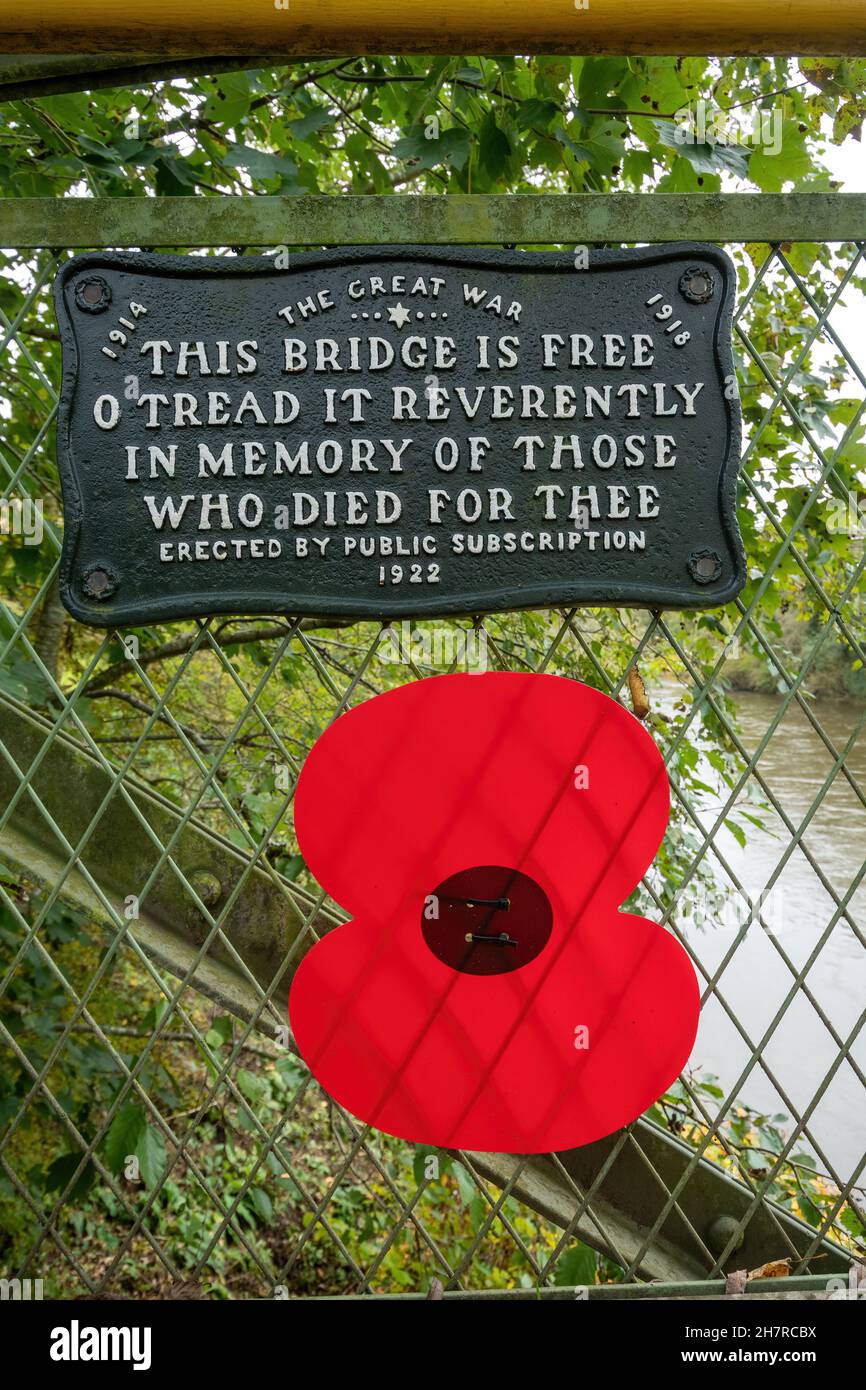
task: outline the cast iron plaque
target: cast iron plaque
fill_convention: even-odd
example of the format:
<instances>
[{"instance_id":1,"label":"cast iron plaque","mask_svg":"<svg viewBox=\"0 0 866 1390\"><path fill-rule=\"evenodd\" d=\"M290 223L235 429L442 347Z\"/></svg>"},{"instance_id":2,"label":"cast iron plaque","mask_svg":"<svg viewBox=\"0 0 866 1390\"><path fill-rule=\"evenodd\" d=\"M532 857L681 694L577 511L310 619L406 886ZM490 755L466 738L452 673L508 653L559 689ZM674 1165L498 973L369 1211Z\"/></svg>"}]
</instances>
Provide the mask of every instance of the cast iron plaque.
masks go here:
<instances>
[{"instance_id":1,"label":"cast iron plaque","mask_svg":"<svg viewBox=\"0 0 866 1390\"><path fill-rule=\"evenodd\" d=\"M208 258L106 253L82 256L65 265L54 288L65 364L57 447L66 509L61 592L72 615L90 624L142 623L192 615L279 612L333 616L412 617L577 603L688 608L726 604L740 591L746 575L734 504L740 421L730 342L735 271L726 254L710 245L590 253L586 269L579 254L368 247L294 255L283 270L270 258Z\"/></svg>"}]
</instances>

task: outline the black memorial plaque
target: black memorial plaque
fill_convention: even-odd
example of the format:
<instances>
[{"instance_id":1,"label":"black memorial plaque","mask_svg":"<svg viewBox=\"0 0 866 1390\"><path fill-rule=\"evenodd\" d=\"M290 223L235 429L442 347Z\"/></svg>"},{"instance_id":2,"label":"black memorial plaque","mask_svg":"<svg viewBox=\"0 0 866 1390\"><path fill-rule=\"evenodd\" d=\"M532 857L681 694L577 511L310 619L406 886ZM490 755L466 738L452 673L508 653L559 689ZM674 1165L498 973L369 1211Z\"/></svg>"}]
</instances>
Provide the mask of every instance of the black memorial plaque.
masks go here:
<instances>
[{"instance_id":1,"label":"black memorial plaque","mask_svg":"<svg viewBox=\"0 0 866 1390\"><path fill-rule=\"evenodd\" d=\"M345 617L417 617L575 603L678 608L718 606L735 598L746 577L734 506L741 423L730 343L735 270L725 254L710 245L686 245L625 251L570 254L368 247L292 256L286 269L271 258L208 258L106 253L81 256L63 267L54 289L65 363L57 445L66 511L61 594L75 618L95 625L135 624L193 615L276 612Z\"/></svg>"}]
</instances>

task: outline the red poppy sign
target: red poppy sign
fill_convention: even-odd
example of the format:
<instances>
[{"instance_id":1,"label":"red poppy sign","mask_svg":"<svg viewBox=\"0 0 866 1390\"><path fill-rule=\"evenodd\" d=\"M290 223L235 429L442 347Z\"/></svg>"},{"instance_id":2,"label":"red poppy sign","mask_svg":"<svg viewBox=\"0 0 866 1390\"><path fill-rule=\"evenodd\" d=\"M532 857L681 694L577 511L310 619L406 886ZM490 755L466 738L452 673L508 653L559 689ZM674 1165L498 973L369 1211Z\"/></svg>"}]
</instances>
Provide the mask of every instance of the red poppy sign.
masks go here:
<instances>
[{"instance_id":1,"label":"red poppy sign","mask_svg":"<svg viewBox=\"0 0 866 1390\"><path fill-rule=\"evenodd\" d=\"M326 1091L362 1121L407 1140L445 1147L524 1153L564 1149L594 1141L634 1119L668 1088L689 1057L697 1026L700 994L687 952L662 926L619 909L652 861L665 830L669 807L668 775L653 739L631 714L610 698L575 681L549 675L495 673L434 677L381 694L340 717L317 742L307 759L296 794L296 827L309 870L352 917L308 952L296 972L289 999L290 1021L301 1053Z\"/></svg>"}]
</instances>

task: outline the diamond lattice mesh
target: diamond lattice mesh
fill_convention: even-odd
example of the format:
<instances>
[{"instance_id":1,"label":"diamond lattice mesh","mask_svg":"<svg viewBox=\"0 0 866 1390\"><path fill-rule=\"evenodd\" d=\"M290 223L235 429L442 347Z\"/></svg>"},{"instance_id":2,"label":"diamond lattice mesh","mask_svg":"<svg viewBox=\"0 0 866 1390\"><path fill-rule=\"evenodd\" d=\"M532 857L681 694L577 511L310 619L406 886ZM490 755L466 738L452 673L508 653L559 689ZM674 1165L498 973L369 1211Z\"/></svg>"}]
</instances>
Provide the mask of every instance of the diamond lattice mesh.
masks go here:
<instances>
[{"instance_id":1,"label":"diamond lattice mesh","mask_svg":"<svg viewBox=\"0 0 866 1390\"><path fill-rule=\"evenodd\" d=\"M779 1257L796 1272L820 1272L825 1237L862 1252L864 1048L857 1002L866 973L863 926L863 545L858 531L865 376L839 327L841 307L863 292L862 247L736 249L740 286L736 341L746 424L739 510L751 567L748 588L728 610L700 615L577 610L515 614L405 629L398 660L377 624L326 626L282 617L169 624L132 635L78 628L63 616L55 590L62 521L53 451L60 354L48 294L61 257L6 254L0 296L0 461L4 499L0 683L5 722L29 709L37 720L26 766L4 731L3 758L11 795L2 812L2 1186L4 1273L42 1276L60 1296L89 1291L159 1292L186 1282L222 1296L422 1291L437 1277L454 1290L659 1278L660 1233L677 1217L687 1258L709 1279L725 1266L757 1212L769 1212ZM291 796L306 750L338 713L381 690L441 670L462 669L467 649L493 669L547 671L582 679L629 703L628 668L638 665L653 701L648 725L668 761L674 812L662 852L633 901L686 944L702 982L703 1023L691 1067L649 1119L689 1148L674 1181L638 1145L634 1127L618 1135L606 1163L586 1186L555 1156L546 1170L560 1206L538 1200L536 1163L518 1158L496 1184L475 1157L428 1153L364 1128L325 1097L290 1047L280 978L337 909L309 878L293 843ZM688 1186L700 1181L702 1156L745 1182L752 1197L719 1241L687 1215ZM632 1147L644 1164L637 1227L623 1227L601 1196L607 1170ZM252 884L302 925L281 955L255 953L255 918L244 905ZM99 791L82 821L76 779L47 793L50 760L67 736L89 752ZM183 857L184 836L202 825L235 853L239 867L227 892ZM168 882L189 929L186 954L155 951L141 924ZM43 543L27 544L25 498L43 505ZM798 1246L768 1200L803 1219L813 1235ZM203 994L201 965L216 960L225 974ZM142 813L142 789L167 810L161 819ZM751 684L747 710L733 687ZM113 867L104 851L116 825Z\"/></svg>"}]
</instances>

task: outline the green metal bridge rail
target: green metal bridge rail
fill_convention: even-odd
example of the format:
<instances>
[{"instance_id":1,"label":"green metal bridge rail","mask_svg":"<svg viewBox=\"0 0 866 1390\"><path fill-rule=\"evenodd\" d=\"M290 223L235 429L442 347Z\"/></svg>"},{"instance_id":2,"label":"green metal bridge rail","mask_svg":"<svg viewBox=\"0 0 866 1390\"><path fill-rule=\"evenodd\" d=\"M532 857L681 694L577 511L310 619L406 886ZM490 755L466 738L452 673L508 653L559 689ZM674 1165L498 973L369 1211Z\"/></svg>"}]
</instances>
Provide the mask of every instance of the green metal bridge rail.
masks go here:
<instances>
[{"instance_id":1,"label":"green metal bridge rail","mask_svg":"<svg viewBox=\"0 0 866 1390\"><path fill-rule=\"evenodd\" d=\"M340 923L297 888L272 879L259 867L245 875L246 859L233 846L127 775L120 783L104 759L84 752L80 744L16 702L0 696L0 729L5 749L0 775L0 801L13 811L3 835L3 859L91 915L111 933L130 891L144 900L139 918L129 923L127 934L153 963L183 978L242 1021L278 1037L292 970L313 938L302 939L307 922L318 935ZM642 1120L623 1149L613 1138L541 1161L484 1154L466 1155L475 1171L609 1256L634 1256L657 1208L657 1194L646 1184L647 1171L654 1172L669 1192L681 1177L695 1150ZM714 1165L703 1161L639 1267L643 1277L670 1280L700 1277L750 1206L751 1191ZM786 1250L804 1255L815 1232L782 1209L767 1204L750 1220L736 1258L752 1269L771 1259L783 1236ZM831 1274L848 1268L840 1248L824 1240L821 1266ZM594 1187L593 1216L581 1211L575 1192ZM207 931L208 914L220 924L212 934Z\"/></svg>"},{"instance_id":2,"label":"green metal bridge rail","mask_svg":"<svg viewBox=\"0 0 866 1390\"><path fill-rule=\"evenodd\" d=\"M631 1302L659 1299L720 1301L733 1297L726 1279L696 1281L611 1284L563 1287L549 1286L536 1289L469 1290L463 1291L443 1290L441 1296L433 1286L427 1293L372 1294L373 1301L428 1301L438 1296L444 1301L546 1301ZM850 1278L847 1282L836 1276L785 1276L754 1279L747 1282L745 1292L734 1295L734 1301L807 1300L860 1300L863 1296L861 1289ZM356 1302L356 1295L325 1295L315 1301ZM305 1301L302 1297L292 1301Z\"/></svg>"},{"instance_id":3,"label":"green metal bridge rail","mask_svg":"<svg viewBox=\"0 0 866 1390\"><path fill-rule=\"evenodd\" d=\"M742 772L708 831L685 789L672 775L672 793L700 844L679 891L683 892L708 856L745 897L745 890L718 842L718 830L751 779L785 825L787 839L769 888L795 853L802 853L834 904L805 965L795 964L754 903L725 958L711 975L692 952L707 1000L717 1002L747 1048L750 1061L715 1110L683 1079L707 1133L697 1148L645 1120L584 1149L534 1158L462 1153L486 1215L458 1262L450 1263L423 1222L425 1180L413 1192L401 1188L377 1149L375 1134L339 1111L349 1143L323 1194L311 1191L281 1125L269 1130L236 1082L239 1058L253 1033L291 1047L284 1008L289 977L305 949L342 919L338 908L283 879L267 858L268 840L291 802L291 788L266 833L257 841L222 787L219 774L235 740L252 720L295 776L298 752L260 701L281 662L294 652L329 699L329 720L362 695L377 658L378 628L358 645L352 665L329 666L315 619L275 618L266 666L249 689L214 621L175 626L191 638L162 686L151 674L147 651L112 665L106 633L73 691L61 689L35 644L35 619L50 592L57 564L0 639L0 659L17 652L37 668L51 693L47 713L0 695L0 860L45 891L32 922L1 883L0 896L21 930L21 943L0 992L30 952L62 987L70 1006L45 1064L37 1068L2 1021L0 1033L31 1087L0 1140L0 1168L33 1217L34 1238L20 1276L37 1269L43 1242L52 1242L86 1288L111 1287L136 1237L144 1238L171 1279L181 1278L175 1254L156 1238L147 1218L179 1161L213 1205L219 1219L195 1273L225 1237L243 1245L268 1291L288 1277L314 1231L326 1232L362 1293L370 1293L393 1241L411 1229L429 1256L431 1270L461 1296L474 1297L471 1264L491 1231L503 1232L522 1254L544 1296L565 1296L549 1288L557 1258L574 1236L608 1256L624 1270L623 1295L694 1290L718 1297L721 1273L787 1257L794 1275L788 1287L815 1292L850 1264L850 1254L832 1239L834 1218L847 1201L856 1211L866 1154L851 1173L838 1174L814 1134L813 1113L841 1067L851 1068L866 1095L866 1078L852 1051L865 1017L842 1037L809 984L808 973L838 923L866 947L852 904L866 867L841 894L809 846L808 827L837 776L865 808L866 794L845 762L866 720L865 710L839 748L812 707L805 682L831 634L866 660L855 610L866 556L854 557L845 594L832 596L796 544L799 526L824 488L841 488L833 463L798 408L794 378L815 343L828 343L858 385L866 388L864 372L840 339L829 316L854 276L863 272L866 196L813 193L792 195L447 197L0 199L0 245L40 253L22 258L20 302L13 313L0 306L0 350L48 401L44 421L21 459L0 448L4 496L36 496L57 400L57 382L45 376L29 326L41 311L63 248L296 246L386 243L567 245L692 239L766 244L765 256L738 308L737 337L767 382L771 402L745 453L750 458L777 409L785 409L813 463L814 473L794 526L784 525L762 487L744 475L743 497L780 544L750 603L730 606L731 638L750 633L787 685L758 748L749 753L714 689L726 656L706 676L664 614L643 614L633 656L659 644L671 652L692 683L690 711L676 738L683 739L705 710L719 720L740 760ZM239 1107L261 1148L240 1189L229 1201L197 1162L189 1133L179 1138L139 1077L156 1044L177 1027L211 1063L208 1099L221 1094ZM707 1156L712 1146L727 1148L719 1128L756 1067L773 1083L795 1125L767 1172L736 1177ZM85 1139L51 1088L50 1072L77 1029L89 1031L113 1057L126 1082L97 1133ZM793 820L766 781L759 760L789 708L801 712L827 754L827 776L807 814ZM122 951L130 953L168 1005L134 1061L118 1049L91 1009L91 999ZM238 1207L270 1155L288 1172L310 1219L281 1269L268 1266L240 1219ZM753 921L765 928L791 985L760 1037L753 1037L726 999L720 979ZM128 1218L129 1229L97 1281L60 1231L63 1203L90 1160ZM806 998L832 1040L835 1057L807 1107L797 1108L764 1052L797 997ZM161 1181L139 1202L105 1168L99 1150L118 1107L132 1096L167 1140L170 1161ZM811 316L796 361L782 373L762 358L749 337L747 316L759 287L774 273L795 286ZM796 672L761 623L762 606L788 553L826 619L819 639ZM61 1191L39 1199L10 1160L10 1147L31 1105L45 1105L82 1160ZM360 1161L375 1175L392 1220L378 1255L364 1268L329 1219L329 1202ZM241 711L222 743L204 743L176 712L178 692L198 653L207 653L241 700ZM767 1199L768 1190L800 1138L808 1142L840 1196L818 1230ZM143 725L126 753L110 759L93 737L84 716L87 686L136 675ZM74 904L104 932L107 949L86 986L76 988L57 963L41 929L58 899ZM201 781L184 810L135 779L135 759L149 736L168 730ZM621 698L627 670L608 670L573 610L563 610L532 661L538 671L567 649L592 663L600 687ZM791 264L786 247L796 241L850 243L846 273L823 306ZM213 1050L191 1013L194 996L204 995L238 1018L242 1027L225 1054ZM503 1205L511 1196L562 1232L545 1258L534 1253ZM510 659L495 619L479 619L497 666L508 669ZM205 796L217 805L234 838L211 831L198 813ZM840 449L860 423L866 400L846 428ZM59 557L60 535L49 525L45 541ZM677 931L650 882L660 919ZM130 893L141 903L137 919L124 910Z\"/></svg>"},{"instance_id":4,"label":"green metal bridge rail","mask_svg":"<svg viewBox=\"0 0 866 1390\"><path fill-rule=\"evenodd\" d=\"M739 194L419 195L271 196L68 198L0 198L0 245L18 248L73 247L92 249L131 247L332 246L363 244L584 244L685 241L785 243L855 241L866 235L866 193Z\"/></svg>"}]
</instances>

